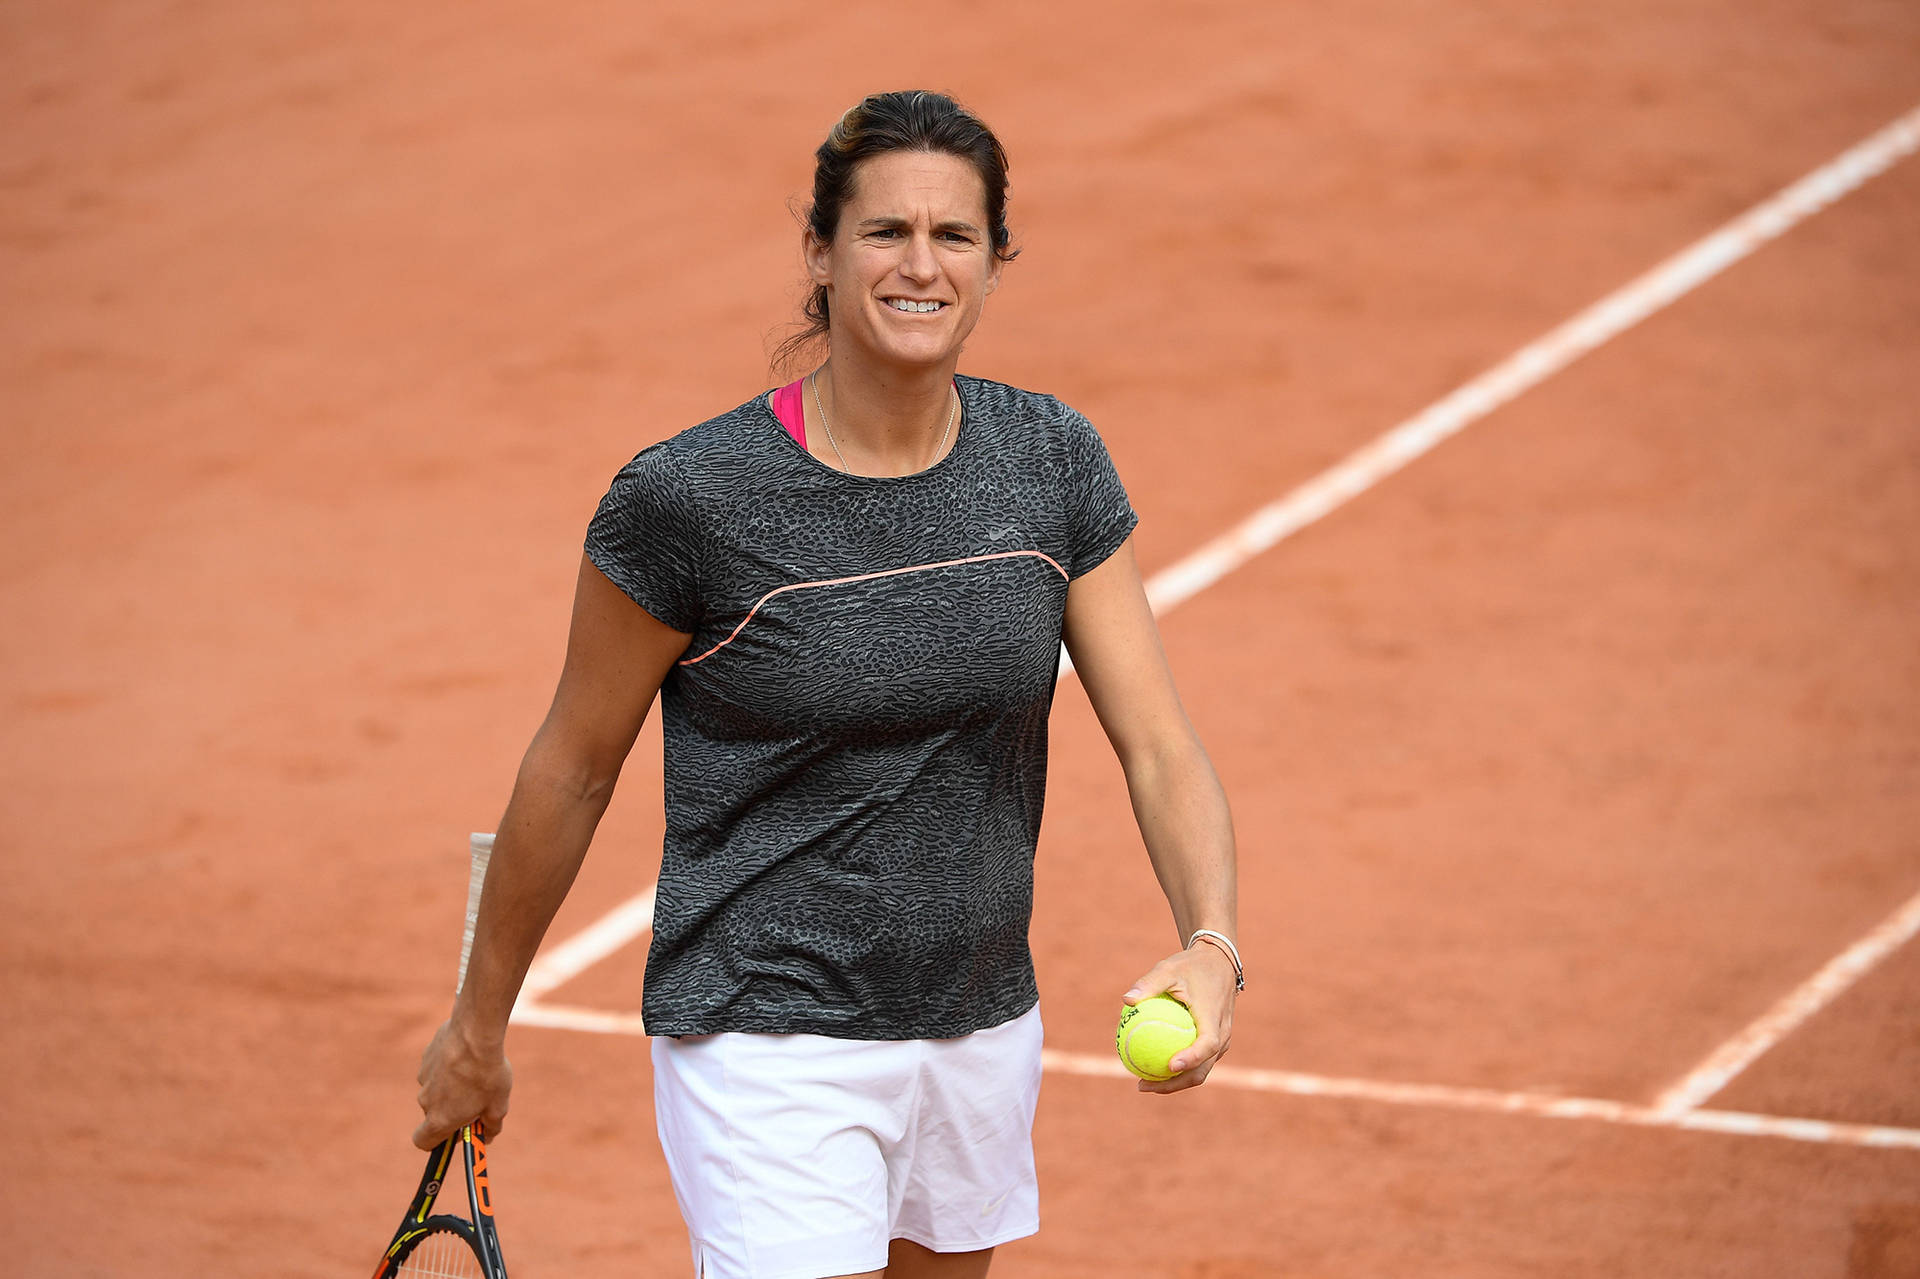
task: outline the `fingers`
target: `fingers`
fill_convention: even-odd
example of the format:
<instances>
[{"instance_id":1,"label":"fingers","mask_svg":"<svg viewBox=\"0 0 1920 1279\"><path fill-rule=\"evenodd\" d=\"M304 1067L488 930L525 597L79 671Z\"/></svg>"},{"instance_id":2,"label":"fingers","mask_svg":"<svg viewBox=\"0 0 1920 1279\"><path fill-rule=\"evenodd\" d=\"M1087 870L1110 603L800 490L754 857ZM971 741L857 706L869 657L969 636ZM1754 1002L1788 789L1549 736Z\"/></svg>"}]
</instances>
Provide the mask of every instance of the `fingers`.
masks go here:
<instances>
[{"instance_id":1,"label":"fingers","mask_svg":"<svg viewBox=\"0 0 1920 1279\"><path fill-rule=\"evenodd\" d=\"M423 1150L435 1149L472 1117L473 1111L466 1115L460 1115L441 1103L435 1095L432 1083L423 1083L416 1101L423 1112L423 1117L412 1136L413 1145Z\"/></svg>"},{"instance_id":2,"label":"fingers","mask_svg":"<svg viewBox=\"0 0 1920 1279\"><path fill-rule=\"evenodd\" d=\"M432 1151L442 1144L458 1125L441 1125L430 1119L423 1119L412 1135L412 1144L423 1151Z\"/></svg>"},{"instance_id":3,"label":"fingers","mask_svg":"<svg viewBox=\"0 0 1920 1279\"><path fill-rule=\"evenodd\" d=\"M1177 975L1171 968L1168 962L1164 961L1155 966L1130 986L1123 996L1123 1003L1130 1006L1138 1004L1143 999L1175 991L1178 985Z\"/></svg>"},{"instance_id":4,"label":"fingers","mask_svg":"<svg viewBox=\"0 0 1920 1279\"><path fill-rule=\"evenodd\" d=\"M1195 1042L1175 1055L1169 1063L1176 1075L1185 1073L1202 1066L1209 1066L1225 1053L1229 1040L1229 1031L1224 1027L1218 1030L1201 1023Z\"/></svg>"},{"instance_id":5,"label":"fingers","mask_svg":"<svg viewBox=\"0 0 1920 1279\"><path fill-rule=\"evenodd\" d=\"M1140 1091L1167 1094L1183 1091L1204 1083L1214 1067L1227 1052L1229 1045L1229 1034L1224 1027L1218 1035L1205 1028L1194 1044L1174 1055L1169 1064L1174 1073L1172 1078L1162 1081L1140 1081Z\"/></svg>"},{"instance_id":6,"label":"fingers","mask_svg":"<svg viewBox=\"0 0 1920 1279\"><path fill-rule=\"evenodd\" d=\"M467 1123L478 1121L487 1139L495 1136L502 1130L509 1109L511 1074L476 1080L435 1073L422 1086L416 1099L424 1115L413 1136L414 1144L424 1150L432 1149Z\"/></svg>"},{"instance_id":7,"label":"fingers","mask_svg":"<svg viewBox=\"0 0 1920 1279\"><path fill-rule=\"evenodd\" d=\"M1182 951L1161 961L1130 986L1122 997L1123 1003L1132 1006L1149 997L1162 994L1170 995L1193 1007L1205 1006L1231 1007L1235 994L1233 970L1221 951L1203 943L1197 951Z\"/></svg>"},{"instance_id":8,"label":"fingers","mask_svg":"<svg viewBox=\"0 0 1920 1279\"><path fill-rule=\"evenodd\" d=\"M489 1142L496 1140L503 1127L508 1107L503 1103L498 1106L482 1110L475 1115L448 1120L443 1113L426 1115L412 1133L412 1143L424 1152L433 1150L469 1122L477 1122L480 1134Z\"/></svg>"},{"instance_id":9,"label":"fingers","mask_svg":"<svg viewBox=\"0 0 1920 1279\"><path fill-rule=\"evenodd\" d=\"M1196 1087L1205 1082L1216 1062L1209 1060L1196 1067L1162 1081L1137 1080L1137 1091L1165 1095L1176 1093Z\"/></svg>"}]
</instances>

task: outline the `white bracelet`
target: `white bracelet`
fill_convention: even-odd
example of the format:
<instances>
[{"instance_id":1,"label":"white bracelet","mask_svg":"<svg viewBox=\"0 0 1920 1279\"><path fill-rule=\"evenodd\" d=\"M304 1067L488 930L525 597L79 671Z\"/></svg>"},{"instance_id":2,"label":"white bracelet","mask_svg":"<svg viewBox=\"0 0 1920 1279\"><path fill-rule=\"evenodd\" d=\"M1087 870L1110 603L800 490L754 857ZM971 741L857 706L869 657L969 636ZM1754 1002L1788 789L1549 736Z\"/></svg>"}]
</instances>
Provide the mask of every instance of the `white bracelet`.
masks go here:
<instances>
[{"instance_id":1,"label":"white bracelet","mask_svg":"<svg viewBox=\"0 0 1920 1279\"><path fill-rule=\"evenodd\" d=\"M1188 950L1200 939L1206 939L1214 943L1226 953L1234 967L1236 979L1236 992L1245 990L1244 971L1239 953L1233 941L1222 933L1209 929L1196 929L1187 942Z\"/></svg>"}]
</instances>

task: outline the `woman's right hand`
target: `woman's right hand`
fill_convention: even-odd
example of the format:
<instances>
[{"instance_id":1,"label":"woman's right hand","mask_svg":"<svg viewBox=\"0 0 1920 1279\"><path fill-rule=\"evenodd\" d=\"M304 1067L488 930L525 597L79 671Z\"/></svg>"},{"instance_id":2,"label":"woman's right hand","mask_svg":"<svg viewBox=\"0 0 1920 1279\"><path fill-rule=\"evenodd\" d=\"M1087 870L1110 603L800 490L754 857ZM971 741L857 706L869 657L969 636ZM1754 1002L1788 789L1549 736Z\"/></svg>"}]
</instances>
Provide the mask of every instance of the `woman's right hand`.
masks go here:
<instances>
[{"instance_id":1,"label":"woman's right hand","mask_svg":"<svg viewBox=\"0 0 1920 1279\"><path fill-rule=\"evenodd\" d=\"M512 1069L504 1053L504 1041L474 1046L451 1019L438 1029L423 1054L418 1080L421 1086L418 1098L424 1117L412 1136L413 1144L423 1150L432 1150L459 1128L478 1117L489 1140L498 1135L506 1116L512 1084Z\"/></svg>"}]
</instances>

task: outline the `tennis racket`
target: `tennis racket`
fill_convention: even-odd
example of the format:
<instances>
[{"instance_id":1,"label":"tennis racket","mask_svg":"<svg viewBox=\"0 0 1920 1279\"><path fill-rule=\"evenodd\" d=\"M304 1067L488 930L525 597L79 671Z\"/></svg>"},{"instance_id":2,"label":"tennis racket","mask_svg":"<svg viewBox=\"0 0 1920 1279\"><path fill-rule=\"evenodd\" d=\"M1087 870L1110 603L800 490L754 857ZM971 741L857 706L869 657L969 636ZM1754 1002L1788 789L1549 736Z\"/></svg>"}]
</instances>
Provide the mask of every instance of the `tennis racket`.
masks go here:
<instances>
[{"instance_id":1,"label":"tennis racket","mask_svg":"<svg viewBox=\"0 0 1920 1279\"><path fill-rule=\"evenodd\" d=\"M507 1279L494 1221L482 1124L477 1119L450 1136L429 1155L420 1183L401 1223L374 1272L374 1279L406 1279L433 1276L443 1279ZM456 994L464 979L471 952L481 891L494 837L490 834L473 834L470 839L470 883ZM434 1211L458 1154L463 1164L467 1214Z\"/></svg>"}]
</instances>

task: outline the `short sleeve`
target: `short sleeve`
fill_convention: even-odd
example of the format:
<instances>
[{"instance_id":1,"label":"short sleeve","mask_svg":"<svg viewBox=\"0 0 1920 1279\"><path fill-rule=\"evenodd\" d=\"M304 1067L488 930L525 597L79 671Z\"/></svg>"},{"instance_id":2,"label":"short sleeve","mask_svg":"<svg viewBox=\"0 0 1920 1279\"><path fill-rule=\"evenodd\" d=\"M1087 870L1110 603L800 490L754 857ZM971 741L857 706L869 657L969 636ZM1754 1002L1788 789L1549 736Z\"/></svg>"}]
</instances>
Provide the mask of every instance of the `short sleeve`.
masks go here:
<instances>
[{"instance_id":1,"label":"short sleeve","mask_svg":"<svg viewBox=\"0 0 1920 1279\"><path fill-rule=\"evenodd\" d=\"M645 449L618 472L589 525L585 541L586 555L601 572L652 616L678 632L693 633L703 614L700 586L700 541L694 501L674 460L663 444Z\"/></svg>"},{"instance_id":2,"label":"short sleeve","mask_svg":"<svg viewBox=\"0 0 1920 1279\"><path fill-rule=\"evenodd\" d=\"M1093 425L1079 413L1068 408L1065 425L1072 520L1071 524L1068 569L1070 578L1076 578L1101 564L1124 543L1139 521L1106 448Z\"/></svg>"}]
</instances>

